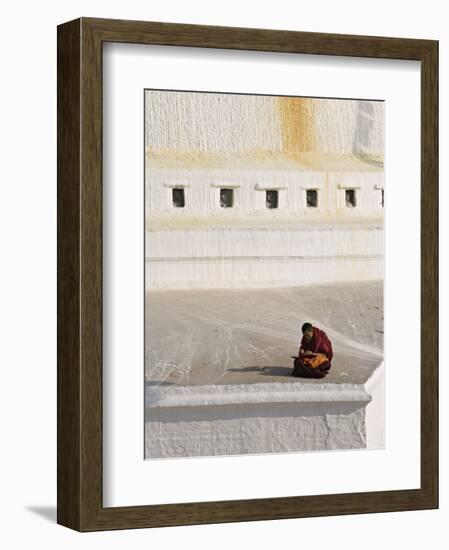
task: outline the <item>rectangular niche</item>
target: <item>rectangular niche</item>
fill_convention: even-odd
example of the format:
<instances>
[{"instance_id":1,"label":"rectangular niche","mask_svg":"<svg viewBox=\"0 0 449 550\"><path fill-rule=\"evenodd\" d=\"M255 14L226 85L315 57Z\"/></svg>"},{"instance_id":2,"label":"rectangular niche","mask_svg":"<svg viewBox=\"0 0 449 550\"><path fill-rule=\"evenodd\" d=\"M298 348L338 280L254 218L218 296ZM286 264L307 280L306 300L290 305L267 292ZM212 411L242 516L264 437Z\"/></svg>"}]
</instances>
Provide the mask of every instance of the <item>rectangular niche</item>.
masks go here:
<instances>
[{"instance_id":1,"label":"rectangular niche","mask_svg":"<svg viewBox=\"0 0 449 550\"><path fill-rule=\"evenodd\" d=\"M230 188L220 188L220 207L225 208L230 208L234 206L234 189Z\"/></svg>"},{"instance_id":2,"label":"rectangular niche","mask_svg":"<svg viewBox=\"0 0 449 550\"><path fill-rule=\"evenodd\" d=\"M346 207L350 208L354 208L357 206L356 191L355 189L346 189L345 192L345 199Z\"/></svg>"},{"instance_id":3,"label":"rectangular niche","mask_svg":"<svg viewBox=\"0 0 449 550\"><path fill-rule=\"evenodd\" d=\"M318 207L318 193L317 189L307 189L306 192L306 203L307 207L314 208Z\"/></svg>"},{"instance_id":4,"label":"rectangular niche","mask_svg":"<svg viewBox=\"0 0 449 550\"><path fill-rule=\"evenodd\" d=\"M274 209L278 208L279 200L279 195L278 190L274 190L272 189L270 190L266 190L266 207L270 209Z\"/></svg>"},{"instance_id":5,"label":"rectangular niche","mask_svg":"<svg viewBox=\"0 0 449 550\"><path fill-rule=\"evenodd\" d=\"M179 187L177 188L172 188L172 199L173 207L177 208L181 208L185 207L185 192L184 188Z\"/></svg>"}]
</instances>

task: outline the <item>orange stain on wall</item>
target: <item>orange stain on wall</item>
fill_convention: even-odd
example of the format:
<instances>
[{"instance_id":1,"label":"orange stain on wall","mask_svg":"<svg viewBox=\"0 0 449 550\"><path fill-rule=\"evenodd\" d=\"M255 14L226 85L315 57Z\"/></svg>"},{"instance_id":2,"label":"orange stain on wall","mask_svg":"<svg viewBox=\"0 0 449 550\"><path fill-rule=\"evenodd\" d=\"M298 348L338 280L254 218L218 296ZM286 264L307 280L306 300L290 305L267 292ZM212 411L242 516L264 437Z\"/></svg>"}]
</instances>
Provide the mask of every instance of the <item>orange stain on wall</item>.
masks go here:
<instances>
[{"instance_id":1,"label":"orange stain on wall","mask_svg":"<svg viewBox=\"0 0 449 550\"><path fill-rule=\"evenodd\" d=\"M278 100L281 124L281 138L283 151L289 153L306 152L316 150L316 145L314 121L314 103L312 99L304 98L280 97Z\"/></svg>"}]
</instances>

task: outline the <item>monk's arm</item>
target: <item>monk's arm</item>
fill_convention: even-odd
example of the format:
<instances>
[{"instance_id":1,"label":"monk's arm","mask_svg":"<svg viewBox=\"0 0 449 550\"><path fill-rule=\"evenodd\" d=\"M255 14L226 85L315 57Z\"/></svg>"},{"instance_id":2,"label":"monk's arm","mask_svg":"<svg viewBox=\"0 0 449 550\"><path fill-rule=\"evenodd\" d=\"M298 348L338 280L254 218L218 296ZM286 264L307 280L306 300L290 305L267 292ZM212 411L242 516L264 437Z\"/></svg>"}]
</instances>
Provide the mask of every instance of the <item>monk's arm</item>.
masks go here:
<instances>
[{"instance_id":1,"label":"monk's arm","mask_svg":"<svg viewBox=\"0 0 449 550\"><path fill-rule=\"evenodd\" d=\"M299 351L298 355L312 356L316 356L318 354L309 350L306 351L301 347Z\"/></svg>"}]
</instances>

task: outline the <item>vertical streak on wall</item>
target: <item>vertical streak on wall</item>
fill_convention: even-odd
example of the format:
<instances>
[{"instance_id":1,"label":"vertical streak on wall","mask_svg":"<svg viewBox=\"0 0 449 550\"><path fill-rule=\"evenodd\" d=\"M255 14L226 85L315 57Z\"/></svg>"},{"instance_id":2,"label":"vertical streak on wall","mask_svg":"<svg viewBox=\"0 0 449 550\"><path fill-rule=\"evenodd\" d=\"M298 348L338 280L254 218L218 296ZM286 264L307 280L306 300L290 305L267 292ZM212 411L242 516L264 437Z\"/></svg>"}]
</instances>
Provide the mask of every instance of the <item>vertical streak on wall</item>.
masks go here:
<instances>
[{"instance_id":1,"label":"vertical streak on wall","mask_svg":"<svg viewBox=\"0 0 449 550\"><path fill-rule=\"evenodd\" d=\"M277 99L269 96L225 94L213 93L170 91L147 90L145 96L145 126L146 146L155 151L162 151L174 153L178 151L205 154L227 154L257 151L280 151L280 126Z\"/></svg>"},{"instance_id":2,"label":"vertical streak on wall","mask_svg":"<svg viewBox=\"0 0 449 550\"><path fill-rule=\"evenodd\" d=\"M280 97L278 100L281 124L281 132L282 150L288 153L307 152L316 150L315 128L314 125L314 105L312 100L307 98Z\"/></svg>"}]
</instances>

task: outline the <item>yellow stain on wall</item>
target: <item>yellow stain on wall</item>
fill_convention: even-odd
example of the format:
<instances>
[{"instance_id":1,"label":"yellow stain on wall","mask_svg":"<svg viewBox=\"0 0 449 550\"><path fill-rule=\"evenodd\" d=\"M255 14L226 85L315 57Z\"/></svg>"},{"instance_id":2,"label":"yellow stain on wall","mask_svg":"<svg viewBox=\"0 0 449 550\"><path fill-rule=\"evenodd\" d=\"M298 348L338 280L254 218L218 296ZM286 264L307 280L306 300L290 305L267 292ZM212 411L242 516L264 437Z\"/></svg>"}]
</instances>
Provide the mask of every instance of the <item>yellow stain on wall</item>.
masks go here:
<instances>
[{"instance_id":1,"label":"yellow stain on wall","mask_svg":"<svg viewBox=\"0 0 449 550\"><path fill-rule=\"evenodd\" d=\"M308 152L316 150L317 145L315 137L314 111L315 107L312 99L305 98L281 97L278 100L281 124L281 132L282 150L287 153Z\"/></svg>"}]
</instances>

